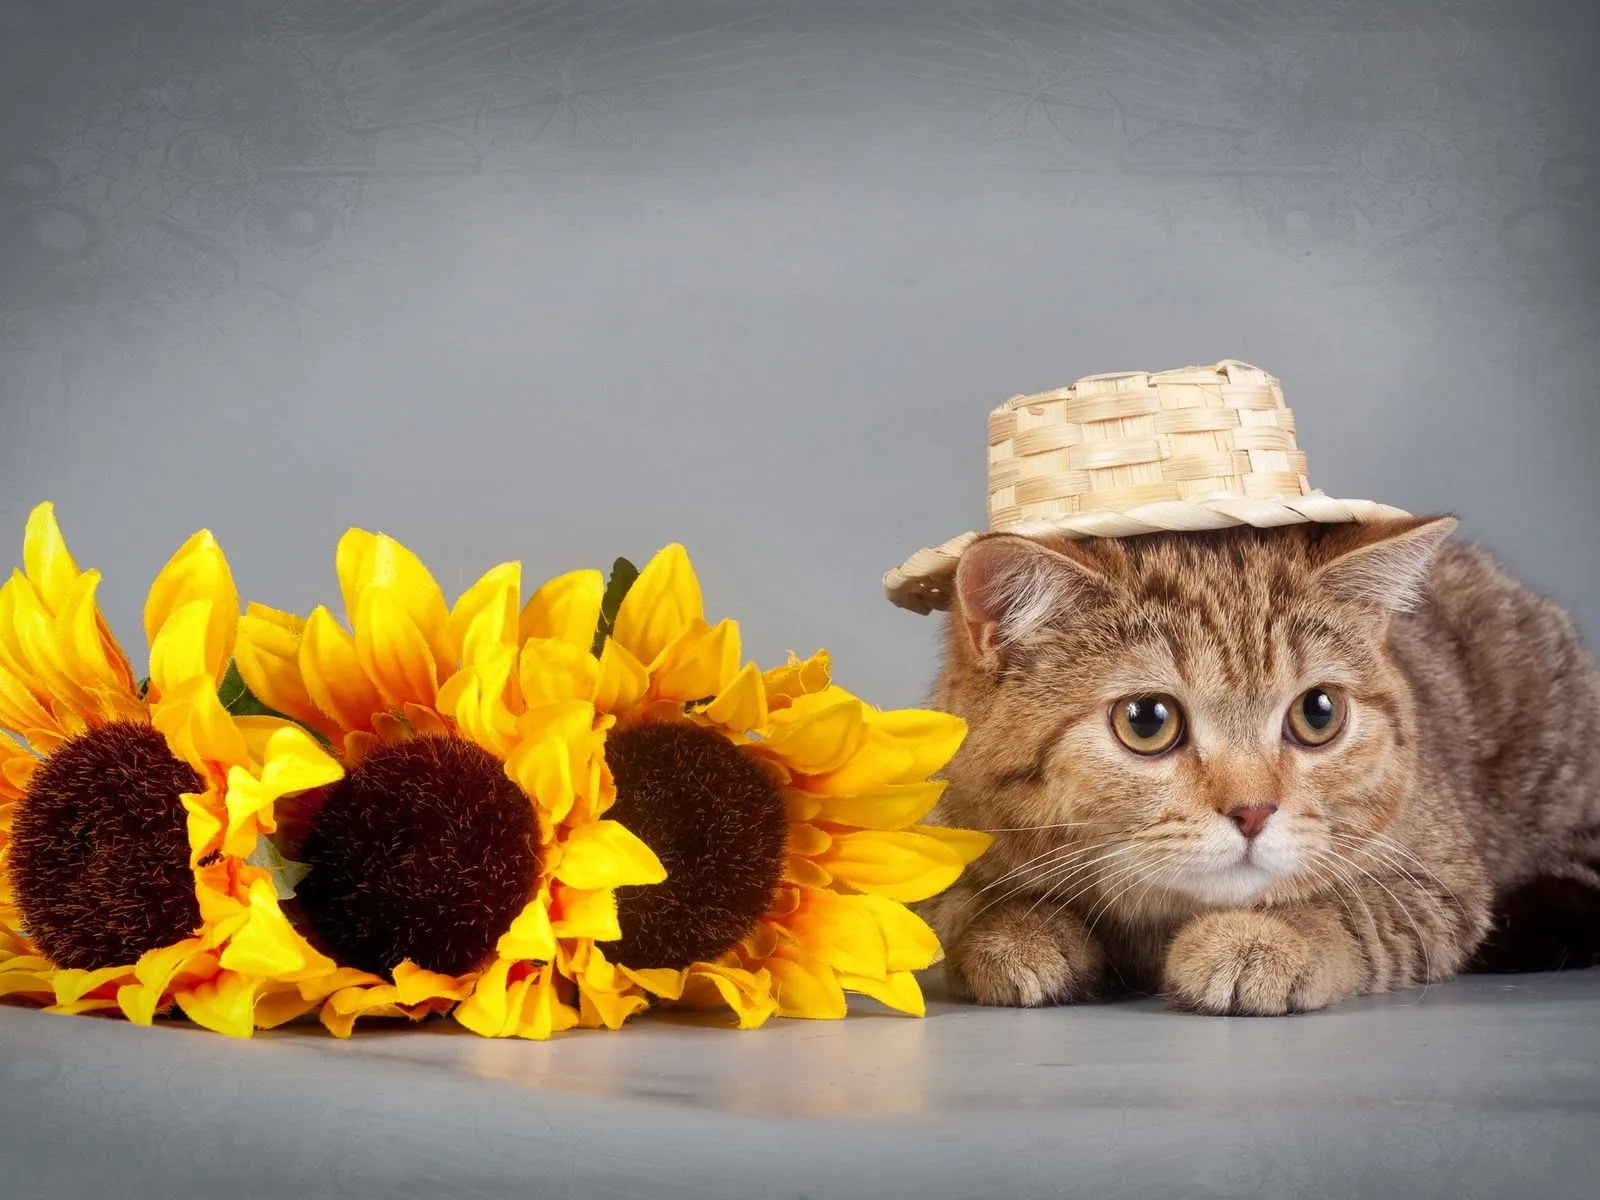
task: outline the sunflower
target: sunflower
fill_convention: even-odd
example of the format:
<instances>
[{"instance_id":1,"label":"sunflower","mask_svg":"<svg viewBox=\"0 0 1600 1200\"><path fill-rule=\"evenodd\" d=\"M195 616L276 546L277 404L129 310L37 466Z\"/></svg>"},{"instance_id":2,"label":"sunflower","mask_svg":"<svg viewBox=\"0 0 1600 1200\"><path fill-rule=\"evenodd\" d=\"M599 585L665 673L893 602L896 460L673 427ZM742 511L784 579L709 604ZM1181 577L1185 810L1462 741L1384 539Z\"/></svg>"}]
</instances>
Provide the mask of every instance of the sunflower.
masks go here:
<instances>
[{"instance_id":1,"label":"sunflower","mask_svg":"<svg viewBox=\"0 0 1600 1200\"><path fill-rule=\"evenodd\" d=\"M339 970L304 982L272 1015L284 1021L319 1006L322 1023L341 1037L363 1016L420 1016L450 1010L461 1024L482 1035L542 1038L577 1024L615 1028L649 1001L627 978L582 969L594 941L620 937L615 889L661 882L665 871L654 852L606 813L615 793L602 748L612 721L593 696L552 686L550 667L531 674L528 665L586 660L604 598L600 572L577 572L552 580L522 605L520 564L494 567L448 607L436 580L414 554L389 537L352 529L339 543L335 560L349 630L321 606L304 619L253 604L242 618L236 654L241 678L258 701L319 731L335 747L346 773L335 785L303 797L276 842L300 876L290 915Z\"/></svg>"},{"instance_id":2,"label":"sunflower","mask_svg":"<svg viewBox=\"0 0 1600 1200\"><path fill-rule=\"evenodd\" d=\"M620 977L662 1002L700 1008L731 1007L741 1027L755 1027L772 1015L825 1018L845 1016L847 991L864 994L900 1011L921 1015L925 1006L913 972L937 962L941 950L931 929L904 906L947 888L992 841L986 834L921 825L945 785L929 778L953 756L966 731L958 717L922 710L878 711L831 682L826 652L764 673L741 661L739 627L732 621L706 622L698 579L683 547L671 544L636 574L621 560L613 577L614 620L603 617L590 655L572 646L531 646L520 668L526 690L592 705L613 722L604 749L618 794L609 814L639 835L667 867L665 882L618 888L620 938L583 947L568 968L616 987Z\"/></svg>"},{"instance_id":3,"label":"sunflower","mask_svg":"<svg viewBox=\"0 0 1600 1200\"><path fill-rule=\"evenodd\" d=\"M166 564L150 588L142 616L150 645L149 678L140 684L96 605L99 573L79 570L62 538L51 504L41 504L27 520L22 569L0 587L0 836L0 994L64 1012L118 1011L139 1024L175 1006L201 1026L235 1036L248 1036L277 997L334 968L286 922L271 871L252 864L260 836L275 829L274 807L284 796L337 780L341 769L304 731L277 717L231 717L219 695L235 640L239 601L227 562L210 532L195 533Z\"/></svg>"}]
</instances>

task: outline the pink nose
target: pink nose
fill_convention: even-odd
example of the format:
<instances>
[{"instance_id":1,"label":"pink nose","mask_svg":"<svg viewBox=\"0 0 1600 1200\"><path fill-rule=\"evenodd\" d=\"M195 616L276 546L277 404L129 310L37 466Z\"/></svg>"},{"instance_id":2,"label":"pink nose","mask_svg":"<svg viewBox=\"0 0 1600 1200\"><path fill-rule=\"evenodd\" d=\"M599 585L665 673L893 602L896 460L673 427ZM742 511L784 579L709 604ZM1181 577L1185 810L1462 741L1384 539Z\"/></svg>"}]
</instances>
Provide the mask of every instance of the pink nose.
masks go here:
<instances>
[{"instance_id":1,"label":"pink nose","mask_svg":"<svg viewBox=\"0 0 1600 1200\"><path fill-rule=\"evenodd\" d=\"M1277 810L1277 805L1268 803L1234 807L1226 815L1235 822L1245 839L1253 839L1261 832L1267 821Z\"/></svg>"}]
</instances>

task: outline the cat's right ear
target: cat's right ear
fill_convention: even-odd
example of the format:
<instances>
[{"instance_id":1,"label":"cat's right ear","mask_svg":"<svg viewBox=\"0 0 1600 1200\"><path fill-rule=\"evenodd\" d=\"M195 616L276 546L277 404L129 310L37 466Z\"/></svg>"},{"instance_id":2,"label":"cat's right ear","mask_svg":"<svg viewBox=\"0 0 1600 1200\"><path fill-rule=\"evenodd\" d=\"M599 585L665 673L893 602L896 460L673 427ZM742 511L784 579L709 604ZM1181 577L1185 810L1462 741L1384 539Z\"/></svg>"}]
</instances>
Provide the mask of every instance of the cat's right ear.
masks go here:
<instances>
[{"instance_id":1,"label":"cat's right ear","mask_svg":"<svg viewBox=\"0 0 1600 1200\"><path fill-rule=\"evenodd\" d=\"M983 663L993 663L1007 646L1014 645L1101 592L1109 585L1103 574L1074 558L1017 535L998 534L979 539L963 552L955 576L956 619L964 625L975 653Z\"/></svg>"}]
</instances>

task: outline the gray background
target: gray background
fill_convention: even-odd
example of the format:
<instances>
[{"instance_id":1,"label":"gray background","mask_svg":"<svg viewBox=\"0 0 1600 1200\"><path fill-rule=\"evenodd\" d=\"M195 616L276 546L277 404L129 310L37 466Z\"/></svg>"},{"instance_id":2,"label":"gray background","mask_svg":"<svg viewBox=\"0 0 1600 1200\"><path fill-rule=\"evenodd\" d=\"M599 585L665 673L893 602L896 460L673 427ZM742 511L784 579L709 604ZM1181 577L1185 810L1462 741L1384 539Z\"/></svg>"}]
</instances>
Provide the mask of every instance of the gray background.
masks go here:
<instances>
[{"instance_id":1,"label":"gray background","mask_svg":"<svg viewBox=\"0 0 1600 1200\"><path fill-rule=\"evenodd\" d=\"M448 2L0 0L0 528L16 544L29 505L53 497L81 560L104 567L107 611L133 646L148 578L193 527L214 527L250 596L299 610L333 597L332 545L351 522L391 531L424 555L452 592L507 556L540 576L683 539L699 563L714 612L740 617L760 658L831 646L843 681L885 705L919 701L931 674L935 625L879 598L884 568L982 520L984 416L998 401L1090 373L1244 356L1283 376L1318 483L1329 492L1464 514L1466 528L1600 632L1595 294L1600 275L1594 69L1600 6L1580 0L849 3ZM0 1157L7 1200L86 1195L484 1197L1048 1198L1177 1196L1498 1198L1580 1195L1600 1171L1600 1011L1589 975L1476 978L1273 1021L1175 1017L1151 1002L1021 1014L936 1003L927 1021L780 1022L744 1037L677 1018L537 1045L375 1032L344 1043L293 1030L238 1044L178 1026L147 1031L0 1007Z\"/></svg>"},{"instance_id":2,"label":"gray background","mask_svg":"<svg viewBox=\"0 0 1600 1200\"><path fill-rule=\"evenodd\" d=\"M1600 630L1595 298L1600 252L1594 61L1600 6L1576 0L1130 0L855 3L412 0L0 0L0 531L15 545L28 506L53 497L79 559L104 567L107 612L136 647L143 590L160 563L197 526L217 531L249 596L297 610L333 597L334 539L351 523L392 532L424 555L451 593L498 560L520 556L534 578L683 540L700 566L713 612L741 618L757 656L830 646L842 680L882 705L919 702L931 677L935 624L880 600L879 575L914 550L983 523L984 416L1002 399L1095 372L1245 356L1283 377L1319 487L1421 510L1460 510L1467 530Z\"/></svg>"}]
</instances>

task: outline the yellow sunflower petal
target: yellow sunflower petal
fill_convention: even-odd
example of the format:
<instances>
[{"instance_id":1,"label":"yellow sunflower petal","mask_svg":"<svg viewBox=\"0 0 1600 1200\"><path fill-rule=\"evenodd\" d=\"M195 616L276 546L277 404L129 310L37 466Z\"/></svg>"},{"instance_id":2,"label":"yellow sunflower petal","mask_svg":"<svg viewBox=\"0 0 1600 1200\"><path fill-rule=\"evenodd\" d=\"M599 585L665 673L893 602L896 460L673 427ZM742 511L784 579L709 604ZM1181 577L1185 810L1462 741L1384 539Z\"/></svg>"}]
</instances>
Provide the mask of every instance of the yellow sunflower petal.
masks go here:
<instances>
[{"instance_id":1,"label":"yellow sunflower petal","mask_svg":"<svg viewBox=\"0 0 1600 1200\"><path fill-rule=\"evenodd\" d=\"M218 679L208 658L208 641L214 614L214 602L206 597L189 601L167 615L151 642L150 672L152 695L178 691L193 680L204 679L215 685Z\"/></svg>"},{"instance_id":2,"label":"yellow sunflower petal","mask_svg":"<svg viewBox=\"0 0 1600 1200\"><path fill-rule=\"evenodd\" d=\"M41 1011L49 1013L71 1015L103 1011L116 1007L117 1002L113 997L81 999L67 1004L60 1003L48 1006Z\"/></svg>"},{"instance_id":3,"label":"yellow sunflower petal","mask_svg":"<svg viewBox=\"0 0 1600 1200\"><path fill-rule=\"evenodd\" d=\"M24 570L46 604L52 611L58 608L68 589L80 574L58 525L53 503L45 502L36 506L30 513L26 523L23 554Z\"/></svg>"},{"instance_id":4,"label":"yellow sunflower petal","mask_svg":"<svg viewBox=\"0 0 1600 1200\"><path fill-rule=\"evenodd\" d=\"M739 671L740 635L736 621L724 620L714 627L704 627L702 623L693 624L685 634L670 645L658 670L653 673L651 691L654 696L684 702L696 701L716 696L731 683Z\"/></svg>"},{"instance_id":5,"label":"yellow sunflower petal","mask_svg":"<svg viewBox=\"0 0 1600 1200\"><path fill-rule=\"evenodd\" d=\"M82 718L100 717L100 704L79 680L73 656L63 647L55 619L31 584L19 574L14 574L5 588L0 590L5 602L0 605L0 636L8 642L8 656L13 659L21 678L32 681L36 695L50 706L54 718L52 725L61 726L69 713Z\"/></svg>"},{"instance_id":6,"label":"yellow sunflower petal","mask_svg":"<svg viewBox=\"0 0 1600 1200\"><path fill-rule=\"evenodd\" d=\"M351 527L340 539L336 546L335 567L346 616L353 615L371 572L371 565L375 550L376 535L366 530Z\"/></svg>"},{"instance_id":7,"label":"yellow sunflower petal","mask_svg":"<svg viewBox=\"0 0 1600 1200\"><path fill-rule=\"evenodd\" d=\"M46 961L39 967L0 966L0 998L15 996L25 997L37 1003L48 1001L54 995L50 980L56 969Z\"/></svg>"},{"instance_id":8,"label":"yellow sunflower petal","mask_svg":"<svg viewBox=\"0 0 1600 1200\"><path fill-rule=\"evenodd\" d=\"M515 1033L520 1037L536 1040L543 1040L573 1027L579 1022L579 1013L559 998L556 986L558 974L553 964L546 964L530 977L516 1022Z\"/></svg>"},{"instance_id":9,"label":"yellow sunflower petal","mask_svg":"<svg viewBox=\"0 0 1600 1200\"><path fill-rule=\"evenodd\" d=\"M299 656L306 622L290 614L252 603L239 620L234 651L240 677L253 694L266 706L332 737L340 727L313 702L300 669Z\"/></svg>"},{"instance_id":10,"label":"yellow sunflower petal","mask_svg":"<svg viewBox=\"0 0 1600 1200\"><path fill-rule=\"evenodd\" d=\"M70 649L79 679L96 690L110 693L110 698L121 701L119 715L130 716L138 712L140 707L133 693L133 679L128 661L114 639L108 637L96 597L100 576L95 570L81 574L68 588L57 615L58 636L64 649Z\"/></svg>"},{"instance_id":11,"label":"yellow sunflower petal","mask_svg":"<svg viewBox=\"0 0 1600 1200\"><path fill-rule=\"evenodd\" d=\"M891 784L864 794L848 796L814 795L810 798L815 805L815 819L840 825L879 830L898 830L914 824L930 813L947 786L947 781L934 780L903 784Z\"/></svg>"},{"instance_id":12,"label":"yellow sunflower petal","mask_svg":"<svg viewBox=\"0 0 1600 1200\"><path fill-rule=\"evenodd\" d=\"M430 707L437 702L439 678L438 662L423 631L397 599L387 591L373 588L364 592L353 620L358 662L387 705L395 707L410 701Z\"/></svg>"},{"instance_id":13,"label":"yellow sunflower petal","mask_svg":"<svg viewBox=\"0 0 1600 1200\"><path fill-rule=\"evenodd\" d=\"M307 978L298 979L296 985L301 994L314 1003L320 1003L338 992L354 992L382 987L390 987L397 998L398 990L378 976L351 967L338 967L331 971Z\"/></svg>"},{"instance_id":14,"label":"yellow sunflower petal","mask_svg":"<svg viewBox=\"0 0 1600 1200\"><path fill-rule=\"evenodd\" d=\"M403 1005L414 1006L436 1000L455 1001L463 999L469 992L471 986L452 976L426 970L407 960L395 967L392 973L398 1001Z\"/></svg>"},{"instance_id":15,"label":"yellow sunflower petal","mask_svg":"<svg viewBox=\"0 0 1600 1200\"><path fill-rule=\"evenodd\" d=\"M936 840L954 852L964 865L970 865L991 847L995 839L991 834L981 831L929 825L915 825L909 831L924 837Z\"/></svg>"},{"instance_id":16,"label":"yellow sunflower petal","mask_svg":"<svg viewBox=\"0 0 1600 1200\"><path fill-rule=\"evenodd\" d=\"M807 789L834 795L851 795L892 785L919 782L944 766L955 753L965 736L966 724L958 717L930 710L904 710L889 712L870 712L867 722L867 735L857 755L848 762L808 783Z\"/></svg>"},{"instance_id":17,"label":"yellow sunflower petal","mask_svg":"<svg viewBox=\"0 0 1600 1200\"><path fill-rule=\"evenodd\" d=\"M328 995L319 1013L319 1019L332 1035L342 1039L351 1036L356 1021L362 1018L409 1018L416 1021L435 1008L427 1004L413 1008L402 1005L398 998L398 990L393 984L361 982L335 991Z\"/></svg>"},{"instance_id":18,"label":"yellow sunflower petal","mask_svg":"<svg viewBox=\"0 0 1600 1200\"><path fill-rule=\"evenodd\" d=\"M0 664L0 725L18 732L33 729L53 730L56 722L54 716L45 709L28 686L5 665Z\"/></svg>"},{"instance_id":19,"label":"yellow sunflower petal","mask_svg":"<svg viewBox=\"0 0 1600 1200\"><path fill-rule=\"evenodd\" d=\"M173 944L146 952L140 957L133 970L136 982L121 989L118 998L131 1021L148 1024L158 1006L160 998L175 978L201 961L214 970L215 961L198 938L189 938Z\"/></svg>"},{"instance_id":20,"label":"yellow sunflower petal","mask_svg":"<svg viewBox=\"0 0 1600 1200\"><path fill-rule=\"evenodd\" d=\"M653 994L669 1000L678 1000L681 996L688 981L688 971L684 969L662 968L639 969L625 967L618 963L618 971L634 983Z\"/></svg>"},{"instance_id":21,"label":"yellow sunflower petal","mask_svg":"<svg viewBox=\"0 0 1600 1200\"><path fill-rule=\"evenodd\" d=\"M0 798L19 799L24 795L33 774L40 764L40 760L31 752L11 737L0 732Z\"/></svg>"},{"instance_id":22,"label":"yellow sunflower petal","mask_svg":"<svg viewBox=\"0 0 1600 1200\"><path fill-rule=\"evenodd\" d=\"M251 976L225 971L188 991L179 991L176 996L177 1003L186 1015L195 1023L219 1033L235 1037L249 1037L253 1031L255 1002L259 981Z\"/></svg>"},{"instance_id":23,"label":"yellow sunflower petal","mask_svg":"<svg viewBox=\"0 0 1600 1200\"><path fill-rule=\"evenodd\" d=\"M517 1014L513 1007L512 985L508 985L508 976L512 963L508 960L498 957L476 981L472 995L455 1008L453 1015L458 1022L471 1031L485 1037L506 1036L514 1030ZM521 990L526 993L525 982Z\"/></svg>"},{"instance_id":24,"label":"yellow sunflower petal","mask_svg":"<svg viewBox=\"0 0 1600 1200\"><path fill-rule=\"evenodd\" d=\"M640 839L615 820L599 820L575 827L563 845L560 859L554 871L555 878L570 887L586 890L603 889L629 885L648 885L662 882L666 877L665 869L656 854Z\"/></svg>"},{"instance_id":25,"label":"yellow sunflower petal","mask_svg":"<svg viewBox=\"0 0 1600 1200\"><path fill-rule=\"evenodd\" d=\"M650 679L648 669L628 650L615 640L608 638L602 648L595 694L595 705L600 712L621 713L632 708L648 691Z\"/></svg>"},{"instance_id":26,"label":"yellow sunflower petal","mask_svg":"<svg viewBox=\"0 0 1600 1200\"><path fill-rule=\"evenodd\" d=\"M784 787L783 794L787 816L791 822L800 822L814 820L821 812L821 802L819 798L793 787Z\"/></svg>"},{"instance_id":27,"label":"yellow sunflower petal","mask_svg":"<svg viewBox=\"0 0 1600 1200\"><path fill-rule=\"evenodd\" d=\"M495 952L502 958L508 960L530 960L545 961L555 958L557 944L546 902L537 899L529 902L498 941Z\"/></svg>"},{"instance_id":28,"label":"yellow sunflower petal","mask_svg":"<svg viewBox=\"0 0 1600 1200\"><path fill-rule=\"evenodd\" d=\"M668 647L688 630L695 621L703 620L703 605L700 586L686 551L681 545L672 544L659 551L644 568L622 601L612 635L643 664L653 666Z\"/></svg>"},{"instance_id":29,"label":"yellow sunflower petal","mask_svg":"<svg viewBox=\"0 0 1600 1200\"><path fill-rule=\"evenodd\" d=\"M893 1009L918 1017L924 1017L926 1010L925 1000L915 977L910 971L892 971L885 980L881 980L845 974L839 976L839 984L847 990L862 993Z\"/></svg>"},{"instance_id":30,"label":"yellow sunflower petal","mask_svg":"<svg viewBox=\"0 0 1600 1200\"><path fill-rule=\"evenodd\" d=\"M208 601L206 625L197 648L206 672L219 683L232 656L239 611L239 598L228 563L211 532L202 530L193 535L166 563L151 585L143 612L146 639L154 645L166 624L180 611L198 601Z\"/></svg>"},{"instance_id":31,"label":"yellow sunflower petal","mask_svg":"<svg viewBox=\"0 0 1600 1200\"><path fill-rule=\"evenodd\" d=\"M552 920L552 931L557 938L584 938L600 942L612 941L621 937L615 891L610 888L590 890L562 887L560 891L560 912ZM553 953L542 957L554 957Z\"/></svg>"},{"instance_id":32,"label":"yellow sunflower petal","mask_svg":"<svg viewBox=\"0 0 1600 1200\"><path fill-rule=\"evenodd\" d=\"M462 735L498 756L504 756L509 750L515 734L516 721L505 702L507 686L516 657L516 651L510 647L497 646L481 650L474 664L458 669L439 690L435 703L438 710L453 716ZM388 736L375 717L374 729L381 735Z\"/></svg>"},{"instance_id":33,"label":"yellow sunflower petal","mask_svg":"<svg viewBox=\"0 0 1600 1200\"><path fill-rule=\"evenodd\" d=\"M965 865L954 849L940 840L917 832L867 830L837 835L827 850L816 857L818 862L836 878L863 892L906 903L926 899L949 887L959 877Z\"/></svg>"},{"instance_id":34,"label":"yellow sunflower petal","mask_svg":"<svg viewBox=\"0 0 1600 1200\"><path fill-rule=\"evenodd\" d=\"M878 925L883 935L886 947L886 962L890 972L922 970L939 961L943 955L937 935L923 919L900 903L878 896L866 895L855 899L859 907L864 908Z\"/></svg>"},{"instance_id":35,"label":"yellow sunflower petal","mask_svg":"<svg viewBox=\"0 0 1600 1200\"><path fill-rule=\"evenodd\" d=\"M204 776L214 764L237 762L246 759L248 747L243 735L219 700L214 682L203 676L190 679L180 687L164 690L159 700L151 706L150 722L164 737L173 753Z\"/></svg>"},{"instance_id":36,"label":"yellow sunflower petal","mask_svg":"<svg viewBox=\"0 0 1600 1200\"><path fill-rule=\"evenodd\" d=\"M524 607L519 622L521 640L542 639L558 640L585 650L589 649L594 639L603 601L605 581L599 570L579 570L558 577L541 586Z\"/></svg>"},{"instance_id":37,"label":"yellow sunflower petal","mask_svg":"<svg viewBox=\"0 0 1600 1200\"><path fill-rule=\"evenodd\" d=\"M781 879L794 884L814 888L826 888L832 884L833 876L825 869L812 860L791 853L786 859Z\"/></svg>"},{"instance_id":38,"label":"yellow sunflower petal","mask_svg":"<svg viewBox=\"0 0 1600 1200\"><path fill-rule=\"evenodd\" d=\"M700 963L690 967L683 994L678 1002L692 1008L714 1008L724 1004L734 1011L739 1029L759 1028L776 1011L777 1005L772 996L772 976L765 969L753 972L718 964Z\"/></svg>"},{"instance_id":39,"label":"yellow sunflower petal","mask_svg":"<svg viewBox=\"0 0 1600 1200\"><path fill-rule=\"evenodd\" d=\"M788 832L788 847L791 853L809 856L816 856L826 851L833 841L832 835L816 826L803 822L792 822Z\"/></svg>"},{"instance_id":40,"label":"yellow sunflower petal","mask_svg":"<svg viewBox=\"0 0 1600 1200\"><path fill-rule=\"evenodd\" d=\"M587 647L556 639L542 639L526 642L521 649L518 665L518 680L524 703L531 709L573 700L588 702L595 699L600 684L601 668Z\"/></svg>"},{"instance_id":41,"label":"yellow sunflower petal","mask_svg":"<svg viewBox=\"0 0 1600 1200\"><path fill-rule=\"evenodd\" d=\"M308 693L316 706L346 730L362 731L371 729L372 714L384 709L384 702L377 689L363 670L354 639L340 627L327 609L319 606L309 615L299 652L299 666Z\"/></svg>"},{"instance_id":42,"label":"yellow sunflower petal","mask_svg":"<svg viewBox=\"0 0 1600 1200\"><path fill-rule=\"evenodd\" d=\"M817 775L836 770L858 754L867 736L863 705L858 699L841 689L831 689L826 692L797 697L788 708L771 714L764 746L793 770L809 775Z\"/></svg>"},{"instance_id":43,"label":"yellow sunflower petal","mask_svg":"<svg viewBox=\"0 0 1600 1200\"><path fill-rule=\"evenodd\" d=\"M471 664L487 645L513 647L519 643L519 605L521 593L521 563L507 561L486 573L462 594L451 611L448 622L448 631L454 660Z\"/></svg>"},{"instance_id":44,"label":"yellow sunflower petal","mask_svg":"<svg viewBox=\"0 0 1600 1200\"><path fill-rule=\"evenodd\" d=\"M254 1019L256 1026L263 1029L274 1029L306 1015L318 1006L319 1000L306 997L297 987L292 984L274 982L263 985L256 1000Z\"/></svg>"},{"instance_id":45,"label":"yellow sunflower petal","mask_svg":"<svg viewBox=\"0 0 1600 1200\"><path fill-rule=\"evenodd\" d=\"M218 812L219 805L214 798L203 794L183 794L179 799L186 812L186 827L190 850L190 867L196 867L201 859L220 849L225 823L224 816Z\"/></svg>"},{"instance_id":46,"label":"yellow sunflower petal","mask_svg":"<svg viewBox=\"0 0 1600 1200\"><path fill-rule=\"evenodd\" d=\"M69 1005L111 982L127 976L130 972L127 966L114 966L95 970L75 969L58 969L51 981L57 1004Z\"/></svg>"},{"instance_id":47,"label":"yellow sunflower petal","mask_svg":"<svg viewBox=\"0 0 1600 1200\"><path fill-rule=\"evenodd\" d=\"M754 664L747 664L715 697L705 711L706 718L727 729L743 732L759 729L767 725L768 713L766 694L762 674Z\"/></svg>"},{"instance_id":48,"label":"yellow sunflower petal","mask_svg":"<svg viewBox=\"0 0 1600 1200\"><path fill-rule=\"evenodd\" d=\"M763 676L770 707L774 710L788 708L797 697L826 691L831 683L831 660L826 650L820 650L809 659L801 660L791 653L785 666L767 671Z\"/></svg>"},{"instance_id":49,"label":"yellow sunflower petal","mask_svg":"<svg viewBox=\"0 0 1600 1200\"><path fill-rule=\"evenodd\" d=\"M227 824L223 853L243 858L253 853L257 831L270 832L276 827L272 814L273 806L281 798L331 784L343 777L342 768L299 728L280 724L268 739L259 776L237 766L229 768L226 800Z\"/></svg>"},{"instance_id":50,"label":"yellow sunflower petal","mask_svg":"<svg viewBox=\"0 0 1600 1200\"><path fill-rule=\"evenodd\" d=\"M410 620L421 636L435 662L450 662L449 611L438 583L417 556L405 546L385 535L352 528L342 537L336 552L336 567L347 616L357 624L365 596L380 591Z\"/></svg>"},{"instance_id":51,"label":"yellow sunflower petal","mask_svg":"<svg viewBox=\"0 0 1600 1200\"><path fill-rule=\"evenodd\" d=\"M834 970L826 965L780 949L762 961L771 976L777 1015L790 1018L841 1019L847 1015L847 999Z\"/></svg>"},{"instance_id":52,"label":"yellow sunflower petal","mask_svg":"<svg viewBox=\"0 0 1600 1200\"><path fill-rule=\"evenodd\" d=\"M233 935L219 957L222 968L261 976L289 975L305 968L310 947L291 926L281 910L272 884L263 878L250 883L248 891L248 921Z\"/></svg>"},{"instance_id":53,"label":"yellow sunflower petal","mask_svg":"<svg viewBox=\"0 0 1600 1200\"><path fill-rule=\"evenodd\" d=\"M648 1007L649 998L631 989L631 981L603 956L598 947L593 947L577 978L579 989L579 1024L592 1028L601 1027L613 1030L619 1029L628 1018Z\"/></svg>"},{"instance_id":54,"label":"yellow sunflower petal","mask_svg":"<svg viewBox=\"0 0 1600 1200\"><path fill-rule=\"evenodd\" d=\"M592 734L594 713L592 705L579 701L568 701L528 710L519 721L518 729L523 739L506 758L506 774L545 810L553 822L560 823L567 819L580 790L586 787L589 773L587 760L594 749Z\"/></svg>"},{"instance_id":55,"label":"yellow sunflower petal","mask_svg":"<svg viewBox=\"0 0 1600 1200\"><path fill-rule=\"evenodd\" d=\"M778 922L784 933L792 939L802 953L846 973L884 979L888 972L887 949L882 931L872 912L857 898L819 889L799 888L795 910Z\"/></svg>"}]
</instances>

